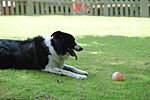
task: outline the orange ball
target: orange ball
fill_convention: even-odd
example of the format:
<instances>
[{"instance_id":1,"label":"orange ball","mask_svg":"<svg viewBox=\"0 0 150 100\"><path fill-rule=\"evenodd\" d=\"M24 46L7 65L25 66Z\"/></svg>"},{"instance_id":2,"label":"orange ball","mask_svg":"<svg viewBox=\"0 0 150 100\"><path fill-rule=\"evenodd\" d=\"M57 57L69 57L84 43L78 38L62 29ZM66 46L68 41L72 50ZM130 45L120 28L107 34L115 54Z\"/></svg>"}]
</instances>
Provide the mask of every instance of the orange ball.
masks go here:
<instances>
[{"instance_id":1,"label":"orange ball","mask_svg":"<svg viewBox=\"0 0 150 100\"><path fill-rule=\"evenodd\" d=\"M118 72L114 72L112 75L112 80L119 81L123 81L124 79L124 77L122 73Z\"/></svg>"}]
</instances>

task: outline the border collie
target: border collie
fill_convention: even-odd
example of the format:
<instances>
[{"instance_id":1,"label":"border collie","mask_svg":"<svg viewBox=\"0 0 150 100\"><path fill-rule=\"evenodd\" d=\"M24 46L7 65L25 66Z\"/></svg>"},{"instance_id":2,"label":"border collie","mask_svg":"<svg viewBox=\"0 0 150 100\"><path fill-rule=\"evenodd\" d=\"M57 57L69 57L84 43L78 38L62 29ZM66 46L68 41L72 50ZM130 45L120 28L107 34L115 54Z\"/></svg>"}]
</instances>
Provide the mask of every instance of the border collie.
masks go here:
<instances>
[{"instance_id":1,"label":"border collie","mask_svg":"<svg viewBox=\"0 0 150 100\"><path fill-rule=\"evenodd\" d=\"M77 56L74 50L77 51L81 51L84 49L83 48L76 44L75 39L73 36L67 33L59 31L55 31L50 37L49 35L45 36L39 36L31 39L20 41L21 40L16 40L0 39L0 69L7 69L11 68L20 69L32 69L41 70L53 73L58 74L64 75L72 77L79 79L86 79L88 74L87 72L83 71L71 66L64 64L64 61L70 56L74 56L77 60Z\"/></svg>"}]
</instances>

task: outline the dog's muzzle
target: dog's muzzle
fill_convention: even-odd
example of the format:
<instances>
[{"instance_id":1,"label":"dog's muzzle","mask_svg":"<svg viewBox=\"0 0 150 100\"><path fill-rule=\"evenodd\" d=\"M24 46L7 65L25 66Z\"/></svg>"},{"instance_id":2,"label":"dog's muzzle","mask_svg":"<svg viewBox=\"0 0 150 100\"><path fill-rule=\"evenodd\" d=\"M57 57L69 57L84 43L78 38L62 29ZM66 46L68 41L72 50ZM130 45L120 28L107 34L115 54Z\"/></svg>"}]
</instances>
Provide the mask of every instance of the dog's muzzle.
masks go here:
<instances>
[{"instance_id":1,"label":"dog's muzzle","mask_svg":"<svg viewBox=\"0 0 150 100\"><path fill-rule=\"evenodd\" d=\"M77 45L75 46L74 46L73 50L72 48L68 48L68 51L72 57L73 55L77 61L77 56L75 52L74 51L74 50L78 51L82 51L84 49L78 45Z\"/></svg>"},{"instance_id":2,"label":"dog's muzzle","mask_svg":"<svg viewBox=\"0 0 150 100\"><path fill-rule=\"evenodd\" d=\"M84 49L78 45L76 45L75 47L74 45L74 50L78 51L82 51Z\"/></svg>"}]
</instances>

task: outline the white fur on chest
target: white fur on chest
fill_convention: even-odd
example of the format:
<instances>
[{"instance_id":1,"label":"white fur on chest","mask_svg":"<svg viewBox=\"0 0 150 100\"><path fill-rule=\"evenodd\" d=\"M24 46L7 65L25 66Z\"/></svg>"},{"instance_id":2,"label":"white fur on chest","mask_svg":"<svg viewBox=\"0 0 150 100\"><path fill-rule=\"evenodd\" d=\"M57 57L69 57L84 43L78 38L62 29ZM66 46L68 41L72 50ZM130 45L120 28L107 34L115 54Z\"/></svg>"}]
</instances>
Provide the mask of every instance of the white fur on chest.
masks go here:
<instances>
[{"instance_id":1,"label":"white fur on chest","mask_svg":"<svg viewBox=\"0 0 150 100\"><path fill-rule=\"evenodd\" d=\"M88 73L82 70L75 68L75 67L64 64L64 62L68 57L69 59L69 55L71 54L67 53L64 55L58 55L53 46L51 42L51 41L53 38L54 37L50 37L48 34L47 36L43 36L45 45L48 47L50 54L49 56L48 54L48 63L43 71L45 71L61 75L64 75L72 77L79 79L86 79L88 74ZM79 46L76 46L75 49L80 50ZM57 31L55 34L58 33Z\"/></svg>"},{"instance_id":2,"label":"white fur on chest","mask_svg":"<svg viewBox=\"0 0 150 100\"><path fill-rule=\"evenodd\" d=\"M49 49L49 51L51 55L48 55L49 62L48 63L46 66L47 67L59 67L59 68L63 67L64 63L65 60L69 58L69 53L66 53L68 54L61 56L63 55L58 55L54 49L54 48L51 43L51 41L53 37L51 37L47 35L42 37L45 39L44 41L46 45Z\"/></svg>"}]
</instances>

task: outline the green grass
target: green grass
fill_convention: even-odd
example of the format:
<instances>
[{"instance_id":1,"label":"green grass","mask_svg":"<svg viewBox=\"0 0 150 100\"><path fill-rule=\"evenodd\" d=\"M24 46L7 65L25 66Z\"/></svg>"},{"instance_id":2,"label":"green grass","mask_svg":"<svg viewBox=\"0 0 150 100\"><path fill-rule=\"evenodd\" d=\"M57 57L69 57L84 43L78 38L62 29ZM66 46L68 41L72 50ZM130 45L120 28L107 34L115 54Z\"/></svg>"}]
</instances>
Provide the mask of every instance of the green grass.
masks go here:
<instances>
[{"instance_id":1,"label":"green grass","mask_svg":"<svg viewBox=\"0 0 150 100\"><path fill-rule=\"evenodd\" d=\"M31 99L29 100L37 99L44 100L48 98L52 100L150 100L150 18L134 18L112 17L105 17L79 16L29 16L31 17L24 16L17 16L13 17L7 16L4 17L0 17L0 37L3 38L20 39L24 39L38 35L50 34L55 31L59 30L71 33L76 37L78 43L84 48L84 52L77 53L79 58L77 61L73 58L69 59L66 63L89 72L89 77L85 80L79 80L72 78L53 74L35 70L0 70L0 99ZM114 71L118 71L123 73L125 77L125 80L120 82L112 81L111 76ZM60 80L60 83L56 82Z\"/></svg>"}]
</instances>

